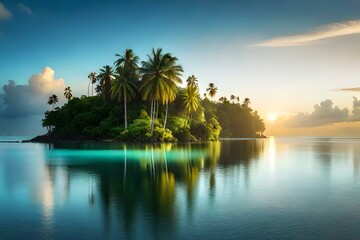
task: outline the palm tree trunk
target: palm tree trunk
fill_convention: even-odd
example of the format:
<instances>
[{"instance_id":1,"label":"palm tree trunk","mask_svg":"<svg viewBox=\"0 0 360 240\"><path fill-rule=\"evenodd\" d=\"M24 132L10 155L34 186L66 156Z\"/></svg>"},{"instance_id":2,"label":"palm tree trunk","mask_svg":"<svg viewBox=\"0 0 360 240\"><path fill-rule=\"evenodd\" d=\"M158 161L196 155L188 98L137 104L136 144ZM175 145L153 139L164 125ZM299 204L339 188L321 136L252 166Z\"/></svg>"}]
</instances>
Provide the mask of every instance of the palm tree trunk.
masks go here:
<instances>
[{"instance_id":1,"label":"palm tree trunk","mask_svg":"<svg viewBox=\"0 0 360 240\"><path fill-rule=\"evenodd\" d=\"M154 101L154 107L153 114L152 129L152 133L150 134L153 134L154 128L154 124L156 117L156 107L158 103L157 101Z\"/></svg>"},{"instance_id":2,"label":"palm tree trunk","mask_svg":"<svg viewBox=\"0 0 360 240\"><path fill-rule=\"evenodd\" d=\"M124 118L125 126L125 130L127 130L127 106L126 97L126 93L124 90L124 116L125 120Z\"/></svg>"},{"instance_id":3,"label":"palm tree trunk","mask_svg":"<svg viewBox=\"0 0 360 240\"><path fill-rule=\"evenodd\" d=\"M90 85L90 84L92 80L90 78L88 86L88 96L89 98Z\"/></svg>"},{"instance_id":4,"label":"palm tree trunk","mask_svg":"<svg viewBox=\"0 0 360 240\"><path fill-rule=\"evenodd\" d=\"M153 113L151 127L151 135L153 134L154 126L155 116L156 110L155 112L156 108L156 102L154 99L153 109Z\"/></svg>"},{"instance_id":5,"label":"palm tree trunk","mask_svg":"<svg viewBox=\"0 0 360 240\"><path fill-rule=\"evenodd\" d=\"M166 102L165 117L164 122L164 126L163 127L165 131L166 127L166 126L168 114L168 102Z\"/></svg>"},{"instance_id":6,"label":"palm tree trunk","mask_svg":"<svg viewBox=\"0 0 360 240\"><path fill-rule=\"evenodd\" d=\"M154 100L152 100L151 103L151 111L150 115L151 119L151 126L150 133L152 136L153 130L153 125L154 117L153 119L154 111Z\"/></svg>"},{"instance_id":7,"label":"palm tree trunk","mask_svg":"<svg viewBox=\"0 0 360 240\"><path fill-rule=\"evenodd\" d=\"M156 105L156 119L158 119L159 106L159 102L157 102Z\"/></svg>"},{"instance_id":8,"label":"palm tree trunk","mask_svg":"<svg viewBox=\"0 0 360 240\"><path fill-rule=\"evenodd\" d=\"M94 89L94 84L92 82L91 86L92 84L92 95L93 97Z\"/></svg>"}]
</instances>

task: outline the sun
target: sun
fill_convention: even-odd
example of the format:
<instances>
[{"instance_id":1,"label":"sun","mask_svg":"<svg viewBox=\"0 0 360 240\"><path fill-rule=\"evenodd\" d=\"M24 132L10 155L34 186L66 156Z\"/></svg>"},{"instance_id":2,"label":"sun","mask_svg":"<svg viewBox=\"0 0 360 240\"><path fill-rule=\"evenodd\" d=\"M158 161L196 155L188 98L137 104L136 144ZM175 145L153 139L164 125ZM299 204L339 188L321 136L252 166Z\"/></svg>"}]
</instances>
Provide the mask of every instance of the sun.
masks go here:
<instances>
[{"instance_id":1,"label":"sun","mask_svg":"<svg viewBox=\"0 0 360 240\"><path fill-rule=\"evenodd\" d=\"M268 114L267 115L267 120L270 122L275 122L277 120L278 116L278 115L274 113L270 113Z\"/></svg>"}]
</instances>

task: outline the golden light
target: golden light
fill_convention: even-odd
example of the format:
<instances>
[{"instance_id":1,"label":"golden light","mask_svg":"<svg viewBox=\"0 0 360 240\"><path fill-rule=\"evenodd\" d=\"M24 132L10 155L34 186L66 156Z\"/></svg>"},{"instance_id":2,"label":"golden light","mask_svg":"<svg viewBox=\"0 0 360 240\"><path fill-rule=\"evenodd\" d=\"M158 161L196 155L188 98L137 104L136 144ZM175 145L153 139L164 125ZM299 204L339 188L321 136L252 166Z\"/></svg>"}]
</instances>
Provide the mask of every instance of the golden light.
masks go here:
<instances>
[{"instance_id":1,"label":"golden light","mask_svg":"<svg viewBox=\"0 0 360 240\"><path fill-rule=\"evenodd\" d=\"M277 120L278 116L278 115L274 113L270 113L268 114L267 115L267 120L270 122L275 122Z\"/></svg>"}]
</instances>

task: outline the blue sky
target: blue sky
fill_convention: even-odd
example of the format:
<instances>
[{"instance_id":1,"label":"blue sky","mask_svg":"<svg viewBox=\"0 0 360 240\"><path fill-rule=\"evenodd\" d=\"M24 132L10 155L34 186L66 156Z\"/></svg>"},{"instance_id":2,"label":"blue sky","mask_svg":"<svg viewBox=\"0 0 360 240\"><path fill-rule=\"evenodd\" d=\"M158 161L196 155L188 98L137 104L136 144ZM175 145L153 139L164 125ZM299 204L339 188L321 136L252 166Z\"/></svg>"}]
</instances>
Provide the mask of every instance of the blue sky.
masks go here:
<instances>
[{"instance_id":1,"label":"blue sky","mask_svg":"<svg viewBox=\"0 0 360 240\"><path fill-rule=\"evenodd\" d=\"M13 80L18 84L27 84L30 77L41 72L47 65L55 71L55 78L61 78L74 89L75 95L87 94L87 73L97 70L107 64L112 64L115 59L115 53L121 53L127 48L131 48L144 60L153 47L160 47L178 57L185 70L184 78L193 74L199 77L200 89L204 91L209 82L214 82L219 88L218 97L233 94L252 99L253 108L259 109L264 118L269 112L284 114L312 111L313 105L330 98L341 107L351 107L353 92L331 92L335 89L360 86L360 76L355 66L359 66L360 60L358 55L360 42L359 34L351 34L293 47L251 46L277 38L308 33L333 24L360 20L360 1L356 0L339 1L335 0L259 0L217 1L209 0L187 1L129 1L36 0L28 1L0 0L1 4L11 15L0 19L0 85L2 86Z\"/></svg>"}]
</instances>

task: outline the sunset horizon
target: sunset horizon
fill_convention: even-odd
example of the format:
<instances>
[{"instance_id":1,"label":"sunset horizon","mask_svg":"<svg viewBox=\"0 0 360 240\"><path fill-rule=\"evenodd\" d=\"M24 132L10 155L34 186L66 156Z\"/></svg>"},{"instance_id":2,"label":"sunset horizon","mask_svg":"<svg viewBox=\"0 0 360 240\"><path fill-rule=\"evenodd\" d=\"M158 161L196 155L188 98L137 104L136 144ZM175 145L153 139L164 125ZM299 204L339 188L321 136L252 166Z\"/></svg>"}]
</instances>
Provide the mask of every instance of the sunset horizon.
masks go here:
<instances>
[{"instance_id":1,"label":"sunset horizon","mask_svg":"<svg viewBox=\"0 0 360 240\"><path fill-rule=\"evenodd\" d=\"M0 0L0 239L22 240L163 239L169 240L292 239L307 240L360 239L360 207L360 29L360 0L175 0L171 1L161 0Z\"/></svg>"},{"instance_id":2,"label":"sunset horizon","mask_svg":"<svg viewBox=\"0 0 360 240\"><path fill-rule=\"evenodd\" d=\"M198 78L200 95L205 94L208 83L213 83L219 88L214 100L234 94L243 100L249 98L253 109L257 110L266 123L265 136L304 135L323 136L353 136L360 133L359 70L360 59L358 55L360 35L360 18L356 10L360 7L356 1L338 2L334 1L330 3L305 1L301 3L284 3L280 1L252 3L230 1L220 5L214 1L190 3L186 1L180 4L125 2L107 1L103 5L95 1L84 5L81 0L70 3L63 3L61 8L54 8L52 3L37 1L18 3L7 1L0 2L0 62L0 82L2 89L0 100L0 123L6 127L0 130L0 135L34 135L45 133L40 124L44 111L50 109L46 102L49 95L56 92L61 97L64 87L71 86L74 96L87 95L88 74L107 64L112 65L115 60L115 53L120 53L125 49L132 49L142 60L155 48L160 47L176 56L183 67L183 83L187 76L194 75ZM171 11L171 21L163 21L163 15L151 19L146 7L165 13ZM40 94L44 100L35 104L27 101L27 95ZM131 16L132 9L144 12L138 16ZM113 19L114 14L124 8L129 9ZM115 26L127 22L122 29ZM60 97L60 103L66 103L65 99ZM322 9L322 14L317 14L317 9ZM71 23L81 26L75 29ZM91 16L98 12L96 19Z\"/></svg>"}]
</instances>

